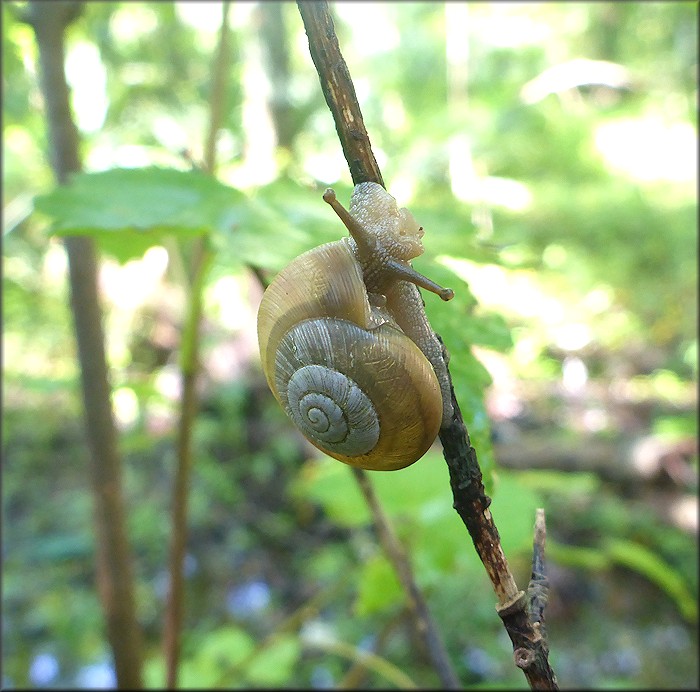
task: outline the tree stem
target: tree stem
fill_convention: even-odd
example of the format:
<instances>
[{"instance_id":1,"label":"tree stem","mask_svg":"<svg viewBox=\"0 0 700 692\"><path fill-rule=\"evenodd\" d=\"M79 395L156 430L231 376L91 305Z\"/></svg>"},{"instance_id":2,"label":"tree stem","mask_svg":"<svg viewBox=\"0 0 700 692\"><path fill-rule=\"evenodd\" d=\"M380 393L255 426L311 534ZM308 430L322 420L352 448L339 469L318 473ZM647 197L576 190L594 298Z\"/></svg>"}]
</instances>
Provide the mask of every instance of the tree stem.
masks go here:
<instances>
[{"instance_id":1,"label":"tree stem","mask_svg":"<svg viewBox=\"0 0 700 692\"><path fill-rule=\"evenodd\" d=\"M311 2L300 0L297 4L304 23L309 41L310 52L318 73L322 89L334 118L337 130L354 183L373 182L384 184L378 165L374 157L349 72L339 47L332 20L326 2ZM415 580L410 562L376 496L367 473L360 469L352 470L370 510L382 544L406 593L414 627L424 645L432 665L445 689L460 689L460 684L428 607L427 603Z\"/></svg>"}]
</instances>

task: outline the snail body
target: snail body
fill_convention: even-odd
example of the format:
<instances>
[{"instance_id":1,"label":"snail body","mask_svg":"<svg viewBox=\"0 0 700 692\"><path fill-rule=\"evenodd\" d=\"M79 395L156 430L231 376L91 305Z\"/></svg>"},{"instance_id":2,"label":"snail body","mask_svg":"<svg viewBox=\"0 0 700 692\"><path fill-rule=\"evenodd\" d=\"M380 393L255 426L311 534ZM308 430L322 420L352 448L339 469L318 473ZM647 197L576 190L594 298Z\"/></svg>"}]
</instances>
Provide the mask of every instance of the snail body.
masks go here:
<instances>
[{"instance_id":1,"label":"snail body","mask_svg":"<svg viewBox=\"0 0 700 692\"><path fill-rule=\"evenodd\" d=\"M270 390L310 443L342 462L364 469L391 470L403 468L418 460L432 444L446 416L450 416L449 386L439 344L427 322L416 283L449 299L453 295L413 270L408 261L422 252L422 230L407 210L399 210L393 198L376 183L362 183L354 188L349 214L337 201L331 189L323 195L345 223L353 236L319 246L300 255L282 270L266 290L258 314L258 335L262 364Z\"/></svg>"}]
</instances>

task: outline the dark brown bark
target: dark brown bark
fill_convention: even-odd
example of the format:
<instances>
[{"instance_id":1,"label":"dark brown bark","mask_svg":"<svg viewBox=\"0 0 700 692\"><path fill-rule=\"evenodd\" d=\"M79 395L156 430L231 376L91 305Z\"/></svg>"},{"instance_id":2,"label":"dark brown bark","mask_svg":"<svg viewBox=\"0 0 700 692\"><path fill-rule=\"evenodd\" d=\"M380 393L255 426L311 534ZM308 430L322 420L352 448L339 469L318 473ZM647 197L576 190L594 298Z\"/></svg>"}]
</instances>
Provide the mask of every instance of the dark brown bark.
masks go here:
<instances>
[{"instance_id":1,"label":"dark brown bark","mask_svg":"<svg viewBox=\"0 0 700 692\"><path fill-rule=\"evenodd\" d=\"M498 599L498 611L513 644L515 663L522 669L532 689L557 689L556 678L547 660L547 648L529 618L526 595L517 587L500 544L500 538L489 509L490 499L485 493L476 453L470 442L457 400L451 387L454 414L451 423L441 429L440 434L444 454L449 470L455 508L468 530L474 545L487 571ZM297 4L305 26L312 58L316 67L327 103L333 115L339 137L354 183L372 181L383 185L382 177L372 151L349 73L338 44L326 1L314 2L298 0ZM450 361L445 350L445 361Z\"/></svg>"},{"instance_id":2,"label":"dark brown bark","mask_svg":"<svg viewBox=\"0 0 700 692\"><path fill-rule=\"evenodd\" d=\"M98 262L93 241L86 237L70 237L64 240L68 258L71 303L78 349L87 438L90 449L90 472L94 502L96 541L96 572L98 589L106 619L107 635L113 654L118 687L130 689L141 688L141 633L136 619L131 558L125 525L121 462L117 446L117 436L112 413L101 311L98 295ZM28 3L25 19L34 28L39 54L41 87L46 109L50 161L57 181L62 185L81 167L78 149L78 135L69 106L69 93L64 70L64 34L66 27L80 14L81 2L36 2Z\"/></svg>"},{"instance_id":3,"label":"dark brown bark","mask_svg":"<svg viewBox=\"0 0 700 692\"><path fill-rule=\"evenodd\" d=\"M315 0L299 0L297 4L309 38L309 50L320 79L321 88L334 118L336 129L354 184L365 182L376 182L384 186L382 175L373 153L354 88L347 66L340 50L327 2Z\"/></svg>"}]
</instances>

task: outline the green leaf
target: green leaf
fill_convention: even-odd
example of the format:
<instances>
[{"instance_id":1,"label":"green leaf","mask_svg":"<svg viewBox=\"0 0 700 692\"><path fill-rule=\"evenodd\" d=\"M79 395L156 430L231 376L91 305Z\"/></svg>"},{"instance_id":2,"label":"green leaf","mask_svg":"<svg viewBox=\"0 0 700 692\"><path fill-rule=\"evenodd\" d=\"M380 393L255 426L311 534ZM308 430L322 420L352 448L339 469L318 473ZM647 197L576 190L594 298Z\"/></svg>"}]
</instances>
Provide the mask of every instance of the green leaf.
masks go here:
<instances>
[{"instance_id":1,"label":"green leaf","mask_svg":"<svg viewBox=\"0 0 700 692\"><path fill-rule=\"evenodd\" d=\"M600 571L609 567L610 561L608 557L601 549L584 546L579 546L567 545L547 537L547 545L546 547L547 559L551 560L559 565L596 571Z\"/></svg>"},{"instance_id":2,"label":"green leaf","mask_svg":"<svg viewBox=\"0 0 700 692\"><path fill-rule=\"evenodd\" d=\"M242 672L234 671L237 665L243 662L255 650L255 643L251 636L242 629L235 626L224 626L206 635L198 646L194 656L183 661L180 671L180 683L183 688L195 687L199 688L218 687L225 681L229 684L233 682L241 682Z\"/></svg>"},{"instance_id":3,"label":"green leaf","mask_svg":"<svg viewBox=\"0 0 700 692\"><path fill-rule=\"evenodd\" d=\"M257 190L247 202L235 224L214 237L217 247L217 261L226 268L235 263L245 263L275 272L279 271L298 255L321 244L337 240L347 235L347 231L331 209L322 199L322 190L299 184L285 177ZM339 186L335 189L339 196L349 201L350 193Z\"/></svg>"},{"instance_id":4,"label":"green leaf","mask_svg":"<svg viewBox=\"0 0 700 692\"><path fill-rule=\"evenodd\" d=\"M385 556L381 554L373 557L364 563L361 572L361 576L358 581L359 587L355 607L358 615L364 616L383 611L403 600L403 592L393 567Z\"/></svg>"},{"instance_id":5,"label":"green leaf","mask_svg":"<svg viewBox=\"0 0 700 692\"><path fill-rule=\"evenodd\" d=\"M669 597L673 599L684 618L691 622L696 621L698 612L697 601L690 592L682 576L669 564L656 554L645 547L632 541L621 539L607 539L603 545L606 551L614 561L641 574L667 593Z\"/></svg>"},{"instance_id":6,"label":"green leaf","mask_svg":"<svg viewBox=\"0 0 700 692\"><path fill-rule=\"evenodd\" d=\"M406 468L396 472L374 473L370 477L384 509L388 513L413 520L433 517L436 503L452 512L452 497L450 489L448 470L439 450L430 451L418 461Z\"/></svg>"},{"instance_id":7,"label":"green leaf","mask_svg":"<svg viewBox=\"0 0 700 692\"><path fill-rule=\"evenodd\" d=\"M599 491L602 481L599 476L592 472L576 472L541 469L518 471L518 478L520 483L540 492L554 493L560 497L571 498L572 502L576 497L591 495Z\"/></svg>"},{"instance_id":8,"label":"green leaf","mask_svg":"<svg viewBox=\"0 0 700 692\"><path fill-rule=\"evenodd\" d=\"M369 520L369 514L365 502L353 477L349 466L328 458L311 461L305 465L303 471L294 484L292 491L295 494L322 505L328 516L342 526L352 527L365 525Z\"/></svg>"},{"instance_id":9,"label":"green leaf","mask_svg":"<svg viewBox=\"0 0 700 692\"><path fill-rule=\"evenodd\" d=\"M197 659L210 664L214 664L218 661L222 661L225 667L231 666L240 661L251 653L254 647L253 641L249 635L239 627L233 626L227 626L210 633L199 647L197 653Z\"/></svg>"},{"instance_id":10,"label":"green leaf","mask_svg":"<svg viewBox=\"0 0 700 692\"><path fill-rule=\"evenodd\" d=\"M162 242L163 236L170 234L181 237L190 237L228 228L237 224L246 198L239 192L198 171L181 171L156 167L125 169L117 168L97 173L85 173L74 176L69 184L34 198L34 209L52 218L51 233L57 235L90 235L100 242L100 247L123 260L130 257L139 256L150 246Z\"/></svg>"}]
</instances>

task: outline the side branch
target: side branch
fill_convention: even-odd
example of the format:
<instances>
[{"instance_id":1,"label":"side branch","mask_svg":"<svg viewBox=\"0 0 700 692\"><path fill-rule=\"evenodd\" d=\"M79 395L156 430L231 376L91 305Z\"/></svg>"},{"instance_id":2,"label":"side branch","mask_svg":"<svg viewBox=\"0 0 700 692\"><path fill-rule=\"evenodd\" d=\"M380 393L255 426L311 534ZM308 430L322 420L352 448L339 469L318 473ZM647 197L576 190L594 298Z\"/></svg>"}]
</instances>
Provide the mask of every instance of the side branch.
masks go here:
<instances>
[{"instance_id":1,"label":"side branch","mask_svg":"<svg viewBox=\"0 0 700 692\"><path fill-rule=\"evenodd\" d=\"M166 668L166 683L168 688L177 688L181 651L181 642L185 603L185 586L184 565L186 554L188 531L188 506L191 474L194 461L192 445L193 429L199 404L197 386L199 370L200 329L204 283L211 258L206 238L201 237L194 240L189 274L190 282L186 318L180 345L180 374L182 386L176 448L177 461L172 494L172 524L169 554L169 585L163 631L163 645ZM210 117L204 156L204 170L213 176L216 166L216 139L223 113L230 40L228 25L230 2L223 0L222 17L213 69L210 99Z\"/></svg>"},{"instance_id":2,"label":"side branch","mask_svg":"<svg viewBox=\"0 0 700 692\"><path fill-rule=\"evenodd\" d=\"M546 570L545 555L546 529L544 509L538 508L536 512L535 531L533 545L532 572L527 591L528 595L528 605L531 621L535 629L542 636L543 644L547 648L547 639L544 612L548 601L549 583Z\"/></svg>"}]
</instances>

